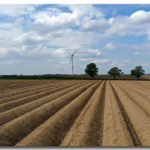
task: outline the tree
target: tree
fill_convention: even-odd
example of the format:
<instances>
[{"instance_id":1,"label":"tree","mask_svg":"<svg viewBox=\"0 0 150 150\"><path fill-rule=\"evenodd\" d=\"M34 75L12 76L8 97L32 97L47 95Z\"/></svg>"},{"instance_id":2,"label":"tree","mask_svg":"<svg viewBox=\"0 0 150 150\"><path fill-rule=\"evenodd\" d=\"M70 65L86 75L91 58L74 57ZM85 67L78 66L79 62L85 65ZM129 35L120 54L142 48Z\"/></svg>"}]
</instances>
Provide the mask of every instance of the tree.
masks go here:
<instances>
[{"instance_id":1,"label":"tree","mask_svg":"<svg viewBox=\"0 0 150 150\"><path fill-rule=\"evenodd\" d=\"M142 74L143 76L145 72L142 67L143 66L136 66L135 69L131 70L131 75L135 76L138 80Z\"/></svg>"},{"instance_id":2,"label":"tree","mask_svg":"<svg viewBox=\"0 0 150 150\"><path fill-rule=\"evenodd\" d=\"M98 68L97 68L95 63L91 63L87 65L85 71L85 73L90 75L92 77L96 76L98 73Z\"/></svg>"},{"instance_id":3,"label":"tree","mask_svg":"<svg viewBox=\"0 0 150 150\"><path fill-rule=\"evenodd\" d=\"M119 76L123 74L122 70L116 67L111 68L108 72L108 74L114 77L115 80L116 76Z\"/></svg>"}]
</instances>

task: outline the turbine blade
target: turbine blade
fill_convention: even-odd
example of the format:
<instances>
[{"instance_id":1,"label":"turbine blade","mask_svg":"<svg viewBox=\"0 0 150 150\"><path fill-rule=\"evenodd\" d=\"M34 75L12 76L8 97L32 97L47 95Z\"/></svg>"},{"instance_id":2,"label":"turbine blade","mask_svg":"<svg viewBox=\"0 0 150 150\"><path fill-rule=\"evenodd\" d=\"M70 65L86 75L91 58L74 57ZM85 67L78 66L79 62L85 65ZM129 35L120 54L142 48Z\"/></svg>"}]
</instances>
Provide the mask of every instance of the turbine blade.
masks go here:
<instances>
[{"instance_id":1,"label":"turbine blade","mask_svg":"<svg viewBox=\"0 0 150 150\"><path fill-rule=\"evenodd\" d=\"M78 49L74 51L72 55L74 55L79 49L78 47Z\"/></svg>"}]
</instances>

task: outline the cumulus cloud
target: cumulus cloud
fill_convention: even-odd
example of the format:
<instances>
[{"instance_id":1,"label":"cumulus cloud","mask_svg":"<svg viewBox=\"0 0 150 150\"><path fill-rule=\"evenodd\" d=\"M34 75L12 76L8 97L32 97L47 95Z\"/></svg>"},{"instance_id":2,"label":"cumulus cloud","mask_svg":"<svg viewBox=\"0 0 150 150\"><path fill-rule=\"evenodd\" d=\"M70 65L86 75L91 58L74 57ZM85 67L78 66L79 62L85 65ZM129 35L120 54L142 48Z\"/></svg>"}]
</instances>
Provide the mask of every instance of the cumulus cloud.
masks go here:
<instances>
[{"instance_id":1,"label":"cumulus cloud","mask_svg":"<svg viewBox=\"0 0 150 150\"><path fill-rule=\"evenodd\" d=\"M135 55L139 55L141 53L137 52L132 53Z\"/></svg>"},{"instance_id":2,"label":"cumulus cloud","mask_svg":"<svg viewBox=\"0 0 150 150\"><path fill-rule=\"evenodd\" d=\"M0 15L12 16L13 17L24 15L28 14L34 11L35 10L34 6L30 5L21 5L17 4L19 5L0 5Z\"/></svg>"},{"instance_id":3,"label":"cumulus cloud","mask_svg":"<svg viewBox=\"0 0 150 150\"><path fill-rule=\"evenodd\" d=\"M60 64L70 64L70 62L68 61L61 61Z\"/></svg>"},{"instance_id":4,"label":"cumulus cloud","mask_svg":"<svg viewBox=\"0 0 150 150\"><path fill-rule=\"evenodd\" d=\"M126 66L126 64L128 62L125 61L127 60L123 61L113 62L109 65L112 67L121 67L121 68ZM123 62L126 62L126 63L124 63Z\"/></svg>"},{"instance_id":5,"label":"cumulus cloud","mask_svg":"<svg viewBox=\"0 0 150 150\"><path fill-rule=\"evenodd\" d=\"M117 65L119 66L117 67L123 67L127 65L123 63L121 63Z\"/></svg>"},{"instance_id":6,"label":"cumulus cloud","mask_svg":"<svg viewBox=\"0 0 150 150\"><path fill-rule=\"evenodd\" d=\"M81 26L81 30L85 31L89 31L93 30L91 31L97 30L102 32L106 30L110 27L110 25L108 21L106 19L102 18L98 20L94 20L96 19L92 20L89 18L84 18L84 20Z\"/></svg>"},{"instance_id":7,"label":"cumulus cloud","mask_svg":"<svg viewBox=\"0 0 150 150\"><path fill-rule=\"evenodd\" d=\"M77 60L82 63L89 61L97 63L106 63L110 61L109 59L101 58L103 50L92 48L94 44L95 45L102 44L101 40L108 37L111 38L117 36L131 35L136 36L143 35L147 35L150 41L150 11L146 11L142 10L137 11L128 16L114 15L117 17L110 17L112 18L105 17L105 14L98 8L92 5L64 5L68 8L63 10L63 6L54 8L50 7L44 7L41 9L37 9L36 5L5 5L5 8L2 4L0 7L0 17L5 18L1 20L0 25L0 57L5 58L11 54L11 57L21 56L15 59L27 59L32 58L33 60L37 58L40 60L43 57L44 60L46 57L48 62L48 57L52 60L59 63L59 67L60 66L68 62L64 59L69 59L71 54L73 50L70 48L81 47L79 51L76 56ZM139 49L149 52L150 45L148 42L144 44L129 44L125 46L129 48L127 49L132 49L141 53ZM104 49L115 49L115 45L108 40L106 46L105 44ZM139 55L136 51L133 55Z\"/></svg>"},{"instance_id":8,"label":"cumulus cloud","mask_svg":"<svg viewBox=\"0 0 150 150\"><path fill-rule=\"evenodd\" d=\"M148 31L150 23L150 13L148 10L147 12L143 10L138 10L140 11L135 12L129 16L118 16L114 18L111 18L110 24L111 22L111 27L107 29L106 34L107 35L117 35L121 36L126 35L136 35L134 36L139 35L148 34Z\"/></svg>"},{"instance_id":9,"label":"cumulus cloud","mask_svg":"<svg viewBox=\"0 0 150 150\"><path fill-rule=\"evenodd\" d=\"M97 49L87 49L87 53L90 53L98 55L102 55L102 53Z\"/></svg>"},{"instance_id":10,"label":"cumulus cloud","mask_svg":"<svg viewBox=\"0 0 150 150\"><path fill-rule=\"evenodd\" d=\"M105 45L105 49L112 50L115 48L113 44L111 43L109 43Z\"/></svg>"},{"instance_id":11,"label":"cumulus cloud","mask_svg":"<svg viewBox=\"0 0 150 150\"><path fill-rule=\"evenodd\" d=\"M96 30L102 32L106 37L115 35L120 36L129 35L133 35L135 36L147 34L149 38L150 15L150 13L149 11L139 10L140 11L135 12L129 16L118 16L111 18L107 18L109 19L104 18L104 16L102 16L99 18L94 19L88 18L85 17L83 22L81 25L81 29L85 31L92 31Z\"/></svg>"},{"instance_id":12,"label":"cumulus cloud","mask_svg":"<svg viewBox=\"0 0 150 150\"><path fill-rule=\"evenodd\" d=\"M90 18L95 18L93 17L100 18L104 17L104 15L101 11L97 10L94 6L93 8L93 5L88 5L90 4L86 5L68 5L68 7L72 12L73 14L79 18L83 18L82 17L86 16Z\"/></svg>"},{"instance_id":13,"label":"cumulus cloud","mask_svg":"<svg viewBox=\"0 0 150 150\"><path fill-rule=\"evenodd\" d=\"M140 24L146 23L150 23L150 12L147 12L143 10L140 10L134 13L130 16L131 20L135 23L142 23Z\"/></svg>"},{"instance_id":14,"label":"cumulus cloud","mask_svg":"<svg viewBox=\"0 0 150 150\"><path fill-rule=\"evenodd\" d=\"M48 8L44 10L35 11L35 8L32 6L27 8L26 4L20 8L23 11L19 14L25 14L30 12L29 16L33 21L27 20L29 21L27 25L28 31L24 32L20 28L20 35L16 35L16 36L12 38L17 44L30 45L38 44L47 42L51 45L56 45L69 47L76 46L82 46L89 45L92 43L100 42L98 41L105 36L117 35L120 36L130 34L149 34L149 31L145 25L149 25L147 20L145 19L149 18L149 12L143 11L138 11L129 16L120 16L112 18L106 19L103 13L95 8L94 6L90 5L67 5L71 12L64 12L58 8ZM13 27L13 23L4 23L0 25L0 27L11 28ZM107 49L114 49L114 45L112 43L108 43L105 47ZM16 24L21 25L24 21L23 16L20 20L16 21ZM139 21L139 20L145 17L144 28ZM81 27L77 30L72 29L73 26L79 26ZM96 32L95 33L95 29L100 31L100 33ZM100 55L100 52L94 52ZM135 24L132 23L135 22Z\"/></svg>"},{"instance_id":15,"label":"cumulus cloud","mask_svg":"<svg viewBox=\"0 0 150 150\"><path fill-rule=\"evenodd\" d=\"M31 29L36 31L42 34L45 34L52 31L56 30L60 30L65 29L71 27L75 25L78 25L78 21L76 17L76 16L71 13L67 13L63 12L58 15L50 15L52 14L48 12L50 11L42 11L44 12L39 12L35 14L32 16L34 20L34 22L30 24L30 27Z\"/></svg>"},{"instance_id":16,"label":"cumulus cloud","mask_svg":"<svg viewBox=\"0 0 150 150\"><path fill-rule=\"evenodd\" d=\"M148 66L149 68L150 64L150 63L143 63L142 66Z\"/></svg>"},{"instance_id":17,"label":"cumulus cloud","mask_svg":"<svg viewBox=\"0 0 150 150\"><path fill-rule=\"evenodd\" d=\"M65 29L69 27L82 25L81 24L81 22L85 22L85 20L89 18L90 19L94 17L98 18L103 17L103 13L99 11L94 7L91 5L68 5L68 9L69 8L71 12L62 12L58 10L60 9L46 9L46 11L41 11L34 13L29 16L33 19L34 19L33 23L30 26L31 29L40 32L41 34L49 32L56 30ZM99 24L102 24L102 26L105 26L105 22L104 24L103 21ZM85 24L82 26L86 26ZM91 23L92 25L92 22Z\"/></svg>"},{"instance_id":18,"label":"cumulus cloud","mask_svg":"<svg viewBox=\"0 0 150 150\"><path fill-rule=\"evenodd\" d=\"M118 65L117 64L116 62L113 62L109 65L114 66Z\"/></svg>"},{"instance_id":19,"label":"cumulus cloud","mask_svg":"<svg viewBox=\"0 0 150 150\"><path fill-rule=\"evenodd\" d=\"M89 58L80 58L80 61L85 62L91 59Z\"/></svg>"},{"instance_id":20,"label":"cumulus cloud","mask_svg":"<svg viewBox=\"0 0 150 150\"><path fill-rule=\"evenodd\" d=\"M6 56L8 51L6 51L8 50L4 48L0 48L0 57L2 57Z\"/></svg>"},{"instance_id":21,"label":"cumulus cloud","mask_svg":"<svg viewBox=\"0 0 150 150\"><path fill-rule=\"evenodd\" d=\"M124 60L125 63L130 63L132 61L129 59Z\"/></svg>"},{"instance_id":22,"label":"cumulus cloud","mask_svg":"<svg viewBox=\"0 0 150 150\"><path fill-rule=\"evenodd\" d=\"M141 42L143 43L135 44L125 44L122 46L128 49L131 50L141 51L143 53L148 52L146 53L150 52L150 43L148 42Z\"/></svg>"},{"instance_id":23,"label":"cumulus cloud","mask_svg":"<svg viewBox=\"0 0 150 150\"><path fill-rule=\"evenodd\" d=\"M106 63L110 61L109 59L97 59L92 62L96 63Z\"/></svg>"},{"instance_id":24,"label":"cumulus cloud","mask_svg":"<svg viewBox=\"0 0 150 150\"><path fill-rule=\"evenodd\" d=\"M148 40L150 40L150 30L149 28L147 32L148 36Z\"/></svg>"},{"instance_id":25,"label":"cumulus cloud","mask_svg":"<svg viewBox=\"0 0 150 150\"><path fill-rule=\"evenodd\" d=\"M57 55L59 57L65 57L67 53L66 53L65 49L61 48L56 50L53 52L53 53Z\"/></svg>"}]
</instances>

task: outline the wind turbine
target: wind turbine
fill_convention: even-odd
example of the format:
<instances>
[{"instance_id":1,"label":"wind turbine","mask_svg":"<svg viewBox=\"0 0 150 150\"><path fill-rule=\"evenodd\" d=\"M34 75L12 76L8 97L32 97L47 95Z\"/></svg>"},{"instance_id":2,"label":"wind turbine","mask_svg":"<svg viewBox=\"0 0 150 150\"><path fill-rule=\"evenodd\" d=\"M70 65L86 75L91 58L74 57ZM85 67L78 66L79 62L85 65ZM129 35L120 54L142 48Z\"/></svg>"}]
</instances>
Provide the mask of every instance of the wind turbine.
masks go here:
<instances>
[{"instance_id":1,"label":"wind turbine","mask_svg":"<svg viewBox=\"0 0 150 150\"><path fill-rule=\"evenodd\" d=\"M72 75L73 73L73 57L75 54L79 49L79 48L73 52L71 56L70 63L71 65L72 63Z\"/></svg>"}]
</instances>

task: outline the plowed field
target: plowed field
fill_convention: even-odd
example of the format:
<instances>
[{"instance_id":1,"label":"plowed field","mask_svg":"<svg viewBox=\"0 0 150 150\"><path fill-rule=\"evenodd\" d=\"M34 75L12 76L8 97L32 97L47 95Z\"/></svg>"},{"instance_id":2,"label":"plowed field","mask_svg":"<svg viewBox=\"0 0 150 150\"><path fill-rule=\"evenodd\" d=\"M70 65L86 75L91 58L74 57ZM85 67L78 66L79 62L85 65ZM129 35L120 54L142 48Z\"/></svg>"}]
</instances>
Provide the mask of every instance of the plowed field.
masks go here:
<instances>
[{"instance_id":1,"label":"plowed field","mask_svg":"<svg viewBox=\"0 0 150 150\"><path fill-rule=\"evenodd\" d=\"M150 146L150 81L108 81L86 80L17 80L12 80L8 81L4 80L0 82L0 146Z\"/></svg>"}]
</instances>

